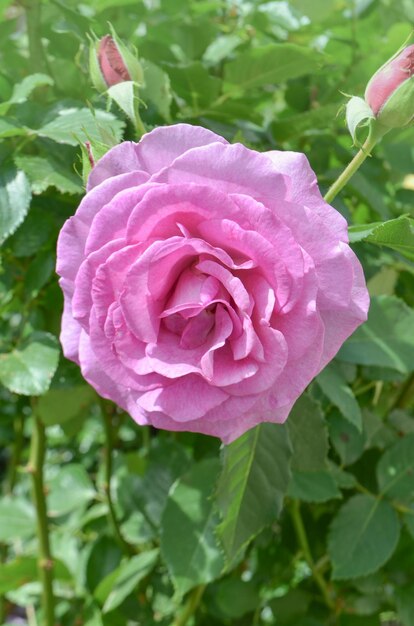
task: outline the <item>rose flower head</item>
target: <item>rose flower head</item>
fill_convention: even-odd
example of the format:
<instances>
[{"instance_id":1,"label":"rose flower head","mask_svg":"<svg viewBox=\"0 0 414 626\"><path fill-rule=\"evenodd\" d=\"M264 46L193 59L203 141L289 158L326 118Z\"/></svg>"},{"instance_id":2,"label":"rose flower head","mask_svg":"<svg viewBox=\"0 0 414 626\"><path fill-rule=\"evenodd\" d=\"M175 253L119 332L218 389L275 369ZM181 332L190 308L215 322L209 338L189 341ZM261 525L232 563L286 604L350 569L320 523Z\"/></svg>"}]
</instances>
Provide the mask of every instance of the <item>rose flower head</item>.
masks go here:
<instances>
[{"instance_id":1,"label":"rose flower head","mask_svg":"<svg viewBox=\"0 0 414 626\"><path fill-rule=\"evenodd\" d=\"M335 355L346 338L366 319L369 300L361 265L348 244L346 220L321 197L315 175L303 153L271 151L263 154L226 140L207 129L183 124L155 129L137 143L125 142L111 149L91 170L86 195L74 216L65 223L59 236L57 268L65 301L61 337L65 356L79 364L84 377L103 397L111 399L128 412L138 424L176 431L192 431L218 436L227 444L260 422L283 422L304 388Z\"/></svg>"},{"instance_id":2,"label":"rose flower head","mask_svg":"<svg viewBox=\"0 0 414 626\"><path fill-rule=\"evenodd\" d=\"M389 129L402 127L410 123L414 118L414 45L410 45L399 52L386 62L373 76L366 87L365 100L370 107L375 117L382 126Z\"/></svg>"},{"instance_id":3,"label":"rose flower head","mask_svg":"<svg viewBox=\"0 0 414 626\"><path fill-rule=\"evenodd\" d=\"M111 87L119 83L127 81L132 81L142 84L143 80L143 70L136 54L132 53L124 43L119 39L113 30L112 35L106 35L100 39L94 38L91 42L89 54L89 60L90 72L93 84L98 91L102 93Z\"/></svg>"}]
</instances>

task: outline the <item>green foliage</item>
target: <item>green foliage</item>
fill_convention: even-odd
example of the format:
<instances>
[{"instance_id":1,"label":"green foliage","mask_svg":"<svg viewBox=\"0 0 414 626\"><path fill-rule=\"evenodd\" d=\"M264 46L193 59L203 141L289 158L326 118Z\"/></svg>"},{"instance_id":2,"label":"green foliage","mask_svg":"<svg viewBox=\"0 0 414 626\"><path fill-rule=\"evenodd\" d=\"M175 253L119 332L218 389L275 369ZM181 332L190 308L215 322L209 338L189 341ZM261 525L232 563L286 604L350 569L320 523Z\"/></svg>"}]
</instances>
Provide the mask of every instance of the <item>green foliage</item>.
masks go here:
<instances>
[{"instance_id":1,"label":"green foliage","mask_svg":"<svg viewBox=\"0 0 414 626\"><path fill-rule=\"evenodd\" d=\"M389 504L369 495L360 494L353 497L343 505L334 519L330 529L328 550L333 564L333 579L348 579L366 575L376 571L390 558L397 545L400 529L397 514Z\"/></svg>"},{"instance_id":2,"label":"green foliage","mask_svg":"<svg viewBox=\"0 0 414 626\"><path fill-rule=\"evenodd\" d=\"M282 507L283 499L290 478L289 465L291 450L287 433L284 427L271 424L262 424L250 430L226 447L223 457L223 469L217 489L217 502L224 519L218 530L229 564L232 565L240 556L240 552L253 537L257 535L262 528L276 519Z\"/></svg>"},{"instance_id":3,"label":"green foliage","mask_svg":"<svg viewBox=\"0 0 414 626\"><path fill-rule=\"evenodd\" d=\"M161 552L166 563L177 592L182 595L197 585L207 583L219 577L224 565L222 552L214 532L218 522L218 516L212 496L219 467L217 460L211 459L194 465L190 472L186 474L173 485L170 491L162 519L161 534Z\"/></svg>"},{"instance_id":4,"label":"green foliage","mask_svg":"<svg viewBox=\"0 0 414 626\"><path fill-rule=\"evenodd\" d=\"M36 424L45 426L43 501L47 507L57 623L63 626L173 626L329 626L413 626L414 607L414 347L413 126L388 134L333 203L349 222L349 239L363 265L372 298L368 322L357 330L296 403L285 425L261 424L227 447L204 435L165 432L137 426L124 412L99 398L83 380L78 367L62 358L58 342L62 303L54 271L58 230L79 204L91 164L121 140L137 140L134 123L141 119L146 128L182 121L203 126L257 150L291 150L305 152L324 192L349 162L356 149L351 144L365 141L369 114L360 98L372 73L392 55L410 33L414 12L408 0L245 2L214 0L115 0L28 2L0 1L0 478L0 624L43 625L42 588L50 563L44 560L44 536L39 543L33 487L37 477ZM87 59L91 29L99 37L109 32L108 21L130 48L137 47L145 77L137 90L125 82L103 97L91 85ZM343 94L359 96L350 101Z\"/></svg>"}]
</instances>

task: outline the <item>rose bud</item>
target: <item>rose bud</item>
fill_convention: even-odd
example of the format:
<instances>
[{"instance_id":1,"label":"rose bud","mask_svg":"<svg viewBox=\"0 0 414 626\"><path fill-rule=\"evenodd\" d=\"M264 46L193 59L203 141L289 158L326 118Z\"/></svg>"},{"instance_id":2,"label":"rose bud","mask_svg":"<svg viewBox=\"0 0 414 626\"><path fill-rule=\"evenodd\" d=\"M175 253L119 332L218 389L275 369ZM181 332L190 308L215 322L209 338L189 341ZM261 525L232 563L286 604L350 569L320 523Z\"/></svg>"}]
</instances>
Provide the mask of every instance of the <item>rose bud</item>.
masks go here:
<instances>
[{"instance_id":1,"label":"rose bud","mask_svg":"<svg viewBox=\"0 0 414 626\"><path fill-rule=\"evenodd\" d=\"M367 86L365 93L365 100L381 126L387 129L403 127L411 122L414 117L414 44L399 52L386 62L373 76Z\"/></svg>"},{"instance_id":2,"label":"rose bud","mask_svg":"<svg viewBox=\"0 0 414 626\"><path fill-rule=\"evenodd\" d=\"M141 84L143 83L143 71L140 63L136 55L131 52L113 32L112 35L106 35L99 40L95 38L91 43L90 50L90 72L93 84L100 93L119 83L127 81L132 81Z\"/></svg>"}]
</instances>

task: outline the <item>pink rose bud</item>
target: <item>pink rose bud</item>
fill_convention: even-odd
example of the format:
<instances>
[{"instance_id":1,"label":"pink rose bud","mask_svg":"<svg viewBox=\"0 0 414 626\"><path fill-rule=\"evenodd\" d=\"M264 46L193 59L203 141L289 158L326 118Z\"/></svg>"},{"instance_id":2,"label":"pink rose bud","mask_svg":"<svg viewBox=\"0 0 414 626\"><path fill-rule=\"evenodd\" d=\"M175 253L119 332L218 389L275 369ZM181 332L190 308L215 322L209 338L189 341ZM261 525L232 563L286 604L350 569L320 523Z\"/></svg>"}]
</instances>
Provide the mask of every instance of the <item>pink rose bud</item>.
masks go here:
<instances>
[{"instance_id":1,"label":"pink rose bud","mask_svg":"<svg viewBox=\"0 0 414 626\"><path fill-rule=\"evenodd\" d=\"M374 75L368 83L365 93L365 99L381 126L389 129L402 127L410 123L414 118L414 45L411 45L395 55L384 64Z\"/></svg>"},{"instance_id":2,"label":"pink rose bud","mask_svg":"<svg viewBox=\"0 0 414 626\"><path fill-rule=\"evenodd\" d=\"M121 40L112 31L112 35L106 35L99 40L95 38L91 43L90 52L90 72L93 84L100 93L119 83L127 81L133 81L139 84L143 84L143 70L136 54L133 54Z\"/></svg>"},{"instance_id":3,"label":"pink rose bud","mask_svg":"<svg viewBox=\"0 0 414 626\"><path fill-rule=\"evenodd\" d=\"M114 40L110 35L106 35L100 40L98 50L98 61L104 80L109 87L121 82L131 80L131 78L127 68Z\"/></svg>"}]
</instances>

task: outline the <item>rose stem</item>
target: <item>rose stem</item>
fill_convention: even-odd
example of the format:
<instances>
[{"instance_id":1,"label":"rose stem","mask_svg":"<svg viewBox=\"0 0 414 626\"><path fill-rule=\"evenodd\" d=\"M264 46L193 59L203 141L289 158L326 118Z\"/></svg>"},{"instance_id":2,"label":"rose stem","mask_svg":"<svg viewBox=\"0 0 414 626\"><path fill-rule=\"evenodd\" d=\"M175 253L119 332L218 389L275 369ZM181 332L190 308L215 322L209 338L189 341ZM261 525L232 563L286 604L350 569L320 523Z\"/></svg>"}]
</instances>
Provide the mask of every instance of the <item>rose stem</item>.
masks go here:
<instances>
[{"instance_id":1,"label":"rose stem","mask_svg":"<svg viewBox=\"0 0 414 626\"><path fill-rule=\"evenodd\" d=\"M333 601L327 584L322 574L315 565L310 549L305 528L300 511L300 504L298 500L292 500L290 508L290 512L299 544L305 559L312 573L313 578L320 589L326 605L331 609L335 609L335 605Z\"/></svg>"},{"instance_id":2,"label":"rose stem","mask_svg":"<svg viewBox=\"0 0 414 626\"><path fill-rule=\"evenodd\" d=\"M324 200L329 203L333 200L363 163L370 154L375 145L382 137L385 133L384 129L381 130L377 125L372 124L367 138L361 149L358 152L349 164L332 185L324 196Z\"/></svg>"},{"instance_id":3,"label":"rose stem","mask_svg":"<svg viewBox=\"0 0 414 626\"><path fill-rule=\"evenodd\" d=\"M186 626L187 622L196 611L199 605L205 589L206 585L200 585L193 590L190 595L187 602L182 611L176 618L172 626Z\"/></svg>"},{"instance_id":4,"label":"rose stem","mask_svg":"<svg viewBox=\"0 0 414 626\"><path fill-rule=\"evenodd\" d=\"M37 519L37 531L39 547L39 575L42 585L42 604L43 622L44 626L54 626L54 606L53 583L53 561L50 548L47 511L43 474L43 470L45 455L45 427L39 418L34 413L33 420L33 427L29 463L27 470L31 475L32 479L32 487L33 501L35 506Z\"/></svg>"},{"instance_id":5,"label":"rose stem","mask_svg":"<svg viewBox=\"0 0 414 626\"><path fill-rule=\"evenodd\" d=\"M17 469L20 463L21 454L23 446L23 418L21 414L13 421L14 431L14 440L12 456L8 465L6 486L5 487L5 493L11 496L13 492L17 476ZM0 595L0 624L6 621L6 603L4 595ZM6 562L8 553L7 545L0 545L0 563Z\"/></svg>"},{"instance_id":6,"label":"rose stem","mask_svg":"<svg viewBox=\"0 0 414 626\"><path fill-rule=\"evenodd\" d=\"M129 543L128 544L122 535L117 518L112 497L111 486L113 464L112 462L113 458L112 454L113 446L113 432L111 415L108 412L104 403L101 403L101 408L103 415L106 440L104 452L105 456L105 470L104 487L108 508L108 516L114 532L115 538L119 546L125 554L130 556L136 553L134 549Z\"/></svg>"}]
</instances>

